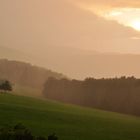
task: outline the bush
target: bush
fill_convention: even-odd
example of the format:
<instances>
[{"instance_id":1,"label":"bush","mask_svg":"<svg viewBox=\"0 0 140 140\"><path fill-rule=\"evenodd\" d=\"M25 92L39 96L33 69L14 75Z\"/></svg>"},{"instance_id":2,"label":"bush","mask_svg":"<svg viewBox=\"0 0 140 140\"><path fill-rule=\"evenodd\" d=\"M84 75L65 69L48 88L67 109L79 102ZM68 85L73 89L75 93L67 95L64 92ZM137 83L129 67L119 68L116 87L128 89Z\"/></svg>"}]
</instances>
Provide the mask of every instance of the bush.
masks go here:
<instances>
[{"instance_id":1,"label":"bush","mask_svg":"<svg viewBox=\"0 0 140 140\"><path fill-rule=\"evenodd\" d=\"M28 129L21 124L17 124L17 125L12 128L13 127L4 128L0 130L0 140L35 140L35 138Z\"/></svg>"},{"instance_id":2,"label":"bush","mask_svg":"<svg viewBox=\"0 0 140 140\"><path fill-rule=\"evenodd\" d=\"M4 128L0 129L0 140L47 140L47 138L46 138L42 136L37 137L32 135L31 131L25 127L25 126L21 124L18 124L13 127ZM48 140L58 140L57 136L54 134L53 134L49 136L48 135Z\"/></svg>"},{"instance_id":3,"label":"bush","mask_svg":"<svg viewBox=\"0 0 140 140\"><path fill-rule=\"evenodd\" d=\"M48 140L58 140L58 137L54 134L56 133L53 134L49 136L48 135Z\"/></svg>"}]
</instances>

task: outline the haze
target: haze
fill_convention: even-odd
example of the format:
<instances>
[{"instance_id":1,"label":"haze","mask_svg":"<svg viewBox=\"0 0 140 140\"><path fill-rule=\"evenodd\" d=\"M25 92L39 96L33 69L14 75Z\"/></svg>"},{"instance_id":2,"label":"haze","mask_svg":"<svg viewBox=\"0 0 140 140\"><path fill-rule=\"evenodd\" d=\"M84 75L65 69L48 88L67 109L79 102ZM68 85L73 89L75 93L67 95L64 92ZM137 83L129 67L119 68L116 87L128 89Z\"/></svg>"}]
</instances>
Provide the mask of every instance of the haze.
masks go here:
<instances>
[{"instance_id":1,"label":"haze","mask_svg":"<svg viewBox=\"0 0 140 140\"><path fill-rule=\"evenodd\" d=\"M114 1L110 0L106 2L105 0L34 0L0 0L0 51L1 57L26 61L63 73L74 78L83 78L88 76L101 77L109 77L125 75L133 75L140 78L139 68L140 69L139 63L140 59L140 20L139 16L140 12L140 2L137 0L120 0Z\"/></svg>"}]
</instances>

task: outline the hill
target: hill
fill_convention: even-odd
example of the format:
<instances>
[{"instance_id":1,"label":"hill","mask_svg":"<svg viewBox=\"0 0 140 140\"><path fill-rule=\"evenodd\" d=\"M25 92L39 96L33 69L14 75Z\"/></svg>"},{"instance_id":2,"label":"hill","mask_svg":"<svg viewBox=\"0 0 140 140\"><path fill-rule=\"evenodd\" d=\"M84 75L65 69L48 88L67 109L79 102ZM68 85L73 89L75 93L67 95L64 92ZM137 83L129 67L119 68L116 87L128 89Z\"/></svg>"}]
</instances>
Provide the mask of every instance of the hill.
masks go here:
<instances>
[{"instance_id":1,"label":"hill","mask_svg":"<svg viewBox=\"0 0 140 140\"><path fill-rule=\"evenodd\" d=\"M27 53L24 53L24 52L17 49L11 47L10 49L10 47L0 46L0 59L9 58L7 59L13 60L17 60L17 59L22 61L25 60L23 61L27 61L30 59L28 58L32 56Z\"/></svg>"},{"instance_id":2,"label":"hill","mask_svg":"<svg viewBox=\"0 0 140 140\"><path fill-rule=\"evenodd\" d=\"M56 132L60 140L84 140L88 139L103 140L139 140L140 136L139 129L140 131L140 118L114 113L91 109L78 107L70 105L61 104L59 103L46 100L37 99L33 98L9 95L0 95L0 127L8 125L13 125L19 122L25 124L28 128L32 130L35 135L47 135L53 132Z\"/></svg>"},{"instance_id":3,"label":"hill","mask_svg":"<svg viewBox=\"0 0 140 140\"><path fill-rule=\"evenodd\" d=\"M116 78L112 78L104 79L106 78L99 79L91 78L87 78L84 80L75 80L61 79L49 78L46 82L45 87L43 91L43 95L49 99L55 100L67 103L76 104L105 110L122 113L140 116L140 79L136 79L135 77L128 77L122 76L124 77Z\"/></svg>"},{"instance_id":4,"label":"hill","mask_svg":"<svg viewBox=\"0 0 140 140\"><path fill-rule=\"evenodd\" d=\"M26 58L22 58L16 55L17 54L13 55L16 57L10 57L10 55L6 53L4 58L26 61L36 65L45 67L46 68L50 68L58 72L61 72L67 75L72 78L77 79L85 79L83 78L88 77L103 78L101 77L108 78L113 77L130 76L135 76L136 78L140 78L140 71L139 73L140 66L138 65L140 60L140 55L136 54L129 54L109 53L104 53L93 51L88 51L79 49L60 47L50 46L50 48L45 48L45 47L40 50L36 48L35 52L31 50L29 52L28 50L24 52L25 51L21 50L20 51L25 53ZM11 51L7 51L7 53L9 52ZM29 53L29 55L26 54Z\"/></svg>"},{"instance_id":5,"label":"hill","mask_svg":"<svg viewBox=\"0 0 140 140\"><path fill-rule=\"evenodd\" d=\"M33 92L37 93L41 92L42 89L45 81L46 81L48 77L54 77L59 79L59 78L63 77L63 75L44 68L39 67L32 65L29 63L22 62L16 61L12 61L5 59L0 59L0 79L6 79L13 83L14 87L15 90L19 92L24 90L25 92L29 94L29 93L33 93Z\"/></svg>"}]
</instances>

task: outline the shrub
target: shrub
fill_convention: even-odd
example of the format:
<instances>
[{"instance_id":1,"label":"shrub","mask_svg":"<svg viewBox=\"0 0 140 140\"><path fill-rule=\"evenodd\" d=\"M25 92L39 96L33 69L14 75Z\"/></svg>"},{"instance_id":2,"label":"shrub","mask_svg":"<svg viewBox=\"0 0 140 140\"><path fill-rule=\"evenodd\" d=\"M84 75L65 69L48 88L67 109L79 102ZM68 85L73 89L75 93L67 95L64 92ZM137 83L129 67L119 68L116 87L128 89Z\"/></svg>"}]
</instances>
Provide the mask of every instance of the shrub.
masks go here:
<instances>
[{"instance_id":1,"label":"shrub","mask_svg":"<svg viewBox=\"0 0 140 140\"><path fill-rule=\"evenodd\" d=\"M37 137L33 135L32 134L30 130L25 127L25 126L21 124L18 124L13 127L9 127L0 129L0 140L47 140L47 138L46 138L42 136ZM48 140L58 140L57 136L54 134L53 134L49 136L48 135Z\"/></svg>"}]
</instances>

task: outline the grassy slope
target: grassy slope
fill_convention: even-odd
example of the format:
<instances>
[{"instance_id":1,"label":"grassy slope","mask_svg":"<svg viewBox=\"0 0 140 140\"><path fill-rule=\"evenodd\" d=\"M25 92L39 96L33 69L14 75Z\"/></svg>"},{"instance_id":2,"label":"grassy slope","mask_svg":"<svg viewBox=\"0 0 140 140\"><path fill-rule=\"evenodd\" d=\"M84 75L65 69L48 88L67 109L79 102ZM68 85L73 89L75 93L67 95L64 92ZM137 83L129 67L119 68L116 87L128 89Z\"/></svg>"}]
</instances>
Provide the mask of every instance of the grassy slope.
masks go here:
<instances>
[{"instance_id":1,"label":"grassy slope","mask_svg":"<svg viewBox=\"0 0 140 140\"><path fill-rule=\"evenodd\" d=\"M20 122L24 123L28 127L37 135L47 135L55 131L60 138L60 140L94 140L92 139L99 140L140 140L140 118L124 115L96 110L77 107L70 105L66 105L54 102L44 100L40 100L27 97L16 96L12 95L0 95L0 127L7 125L11 125Z\"/></svg>"},{"instance_id":2,"label":"grassy slope","mask_svg":"<svg viewBox=\"0 0 140 140\"><path fill-rule=\"evenodd\" d=\"M16 95L24 96L33 97L42 97L43 96L42 93L41 88L40 90L38 89L33 88L25 86L17 85L17 83L14 87L14 93L16 93Z\"/></svg>"}]
</instances>

